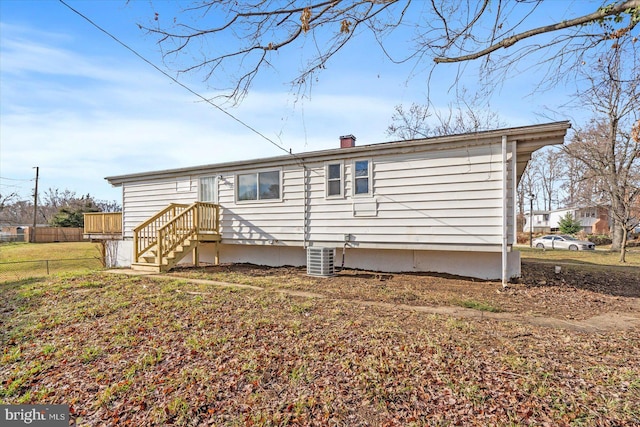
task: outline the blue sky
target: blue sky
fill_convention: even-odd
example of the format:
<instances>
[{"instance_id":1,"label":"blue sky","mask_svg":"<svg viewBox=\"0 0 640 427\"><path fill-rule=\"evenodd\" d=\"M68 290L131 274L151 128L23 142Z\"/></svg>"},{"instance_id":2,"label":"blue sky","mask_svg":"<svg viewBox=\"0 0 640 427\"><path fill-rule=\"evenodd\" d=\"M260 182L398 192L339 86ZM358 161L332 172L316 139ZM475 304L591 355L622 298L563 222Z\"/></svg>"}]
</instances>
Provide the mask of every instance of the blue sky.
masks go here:
<instances>
[{"instance_id":1,"label":"blue sky","mask_svg":"<svg viewBox=\"0 0 640 427\"><path fill-rule=\"evenodd\" d=\"M105 176L280 155L282 151L173 82L57 1L1 0L0 8L0 193L18 192L23 198L31 197L36 166L40 167L40 188L70 189L80 195L89 193L99 199L121 200L120 189L114 189L104 180ZM388 141L385 131L390 122L395 105L426 101L426 67L394 66L386 63L381 53L368 49L368 40L363 38L333 59L308 94L302 98L291 91L279 68L263 76L241 105L235 108L225 107L229 112L284 147L296 153L339 147L339 135L354 134L359 145ZM152 62L163 68L160 53L154 39L139 29L137 23L147 23L155 10L165 17L163 9L175 6L176 2L156 1L152 10L149 1L87 1L67 0L70 4ZM561 88L531 96L533 77L525 73L505 82L487 103L510 127L550 121L539 114L564 104L573 88ZM432 78L431 95L437 106L444 108L455 98L449 91L456 66L439 66ZM208 84L196 76L182 76L179 80L204 96L215 95ZM473 63L465 72L463 84L473 89L477 76ZM300 62L292 52L278 64L283 67ZM567 0L556 0L556 4L576 4ZM553 119L569 119L560 115Z\"/></svg>"}]
</instances>

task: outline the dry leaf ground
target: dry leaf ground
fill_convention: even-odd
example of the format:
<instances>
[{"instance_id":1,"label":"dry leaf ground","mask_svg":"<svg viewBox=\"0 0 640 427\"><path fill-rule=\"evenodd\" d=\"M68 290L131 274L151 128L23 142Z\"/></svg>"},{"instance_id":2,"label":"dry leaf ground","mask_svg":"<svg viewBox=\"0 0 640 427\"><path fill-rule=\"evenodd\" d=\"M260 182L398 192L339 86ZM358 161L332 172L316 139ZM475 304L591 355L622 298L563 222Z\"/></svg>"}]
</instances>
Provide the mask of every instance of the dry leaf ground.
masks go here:
<instances>
[{"instance_id":1,"label":"dry leaf ground","mask_svg":"<svg viewBox=\"0 0 640 427\"><path fill-rule=\"evenodd\" d=\"M62 403L71 405L73 420L77 425L182 425L186 426L305 425L391 426L472 425L574 425L631 426L640 424L640 327L585 331L537 325L516 320L523 314L577 322L611 313L638 316L638 270L614 268L604 274L566 268L557 276L552 265L525 263L522 282L500 292L499 284L432 275L389 275L349 270L332 279L309 278L301 269L272 269L249 266L222 266L178 271L168 279L107 274L73 275L0 284L0 312L2 353L0 363L0 401L4 403ZM408 310L399 306L469 307L488 316L467 318ZM253 285L266 290L228 288L191 280L184 276ZM282 292L321 293L323 298L290 295ZM491 314L513 315L515 320L487 318Z\"/></svg>"}]
</instances>

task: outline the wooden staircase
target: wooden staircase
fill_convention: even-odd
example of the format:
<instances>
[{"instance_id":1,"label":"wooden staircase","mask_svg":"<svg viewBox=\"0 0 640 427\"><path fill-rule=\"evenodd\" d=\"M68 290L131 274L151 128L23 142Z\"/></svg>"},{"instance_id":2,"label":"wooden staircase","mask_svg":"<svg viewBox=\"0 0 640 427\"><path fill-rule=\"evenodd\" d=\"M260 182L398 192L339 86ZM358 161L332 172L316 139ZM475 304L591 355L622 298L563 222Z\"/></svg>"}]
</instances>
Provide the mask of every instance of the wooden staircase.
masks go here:
<instances>
[{"instance_id":1,"label":"wooden staircase","mask_svg":"<svg viewBox=\"0 0 640 427\"><path fill-rule=\"evenodd\" d=\"M213 242L218 243L221 239L219 228L219 206L215 204L202 202L197 202L191 205L181 204L172 204L144 222L134 229L134 261L130 267L135 270L159 273L169 271L189 253L193 254L194 264L198 264L198 246L205 242Z\"/></svg>"}]
</instances>

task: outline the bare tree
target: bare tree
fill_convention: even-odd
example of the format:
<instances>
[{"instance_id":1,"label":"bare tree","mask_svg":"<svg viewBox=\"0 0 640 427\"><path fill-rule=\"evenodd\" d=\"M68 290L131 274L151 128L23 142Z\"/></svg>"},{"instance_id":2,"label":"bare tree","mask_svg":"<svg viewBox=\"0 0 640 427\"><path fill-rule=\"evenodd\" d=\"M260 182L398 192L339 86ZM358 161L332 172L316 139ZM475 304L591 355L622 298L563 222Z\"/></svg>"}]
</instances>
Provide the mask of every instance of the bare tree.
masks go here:
<instances>
[{"instance_id":1,"label":"bare tree","mask_svg":"<svg viewBox=\"0 0 640 427\"><path fill-rule=\"evenodd\" d=\"M75 192L67 189L63 190L49 187L42 195L42 201L38 203L38 209L42 220L47 223L58 213L60 209L68 207L74 204L78 198L77 197Z\"/></svg>"},{"instance_id":2,"label":"bare tree","mask_svg":"<svg viewBox=\"0 0 640 427\"><path fill-rule=\"evenodd\" d=\"M0 210L0 223L15 226L32 224L33 218L33 200L18 200L6 204L2 210Z\"/></svg>"},{"instance_id":3,"label":"bare tree","mask_svg":"<svg viewBox=\"0 0 640 427\"><path fill-rule=\"evenodd\" d=\"M16 201L17 201L18 195L17 193L13 192L12 193L6 194L0 194L0 212L5 209L5 207L12 204Z\"/></svg>"},{"instance_id":4,"label":"bare tree","mask_svg":"<svg viewBox=\"0 0 640 427\"><path fill-rule=\"evenodd\" d=\"M614 224L612 249L621 251L620 261L624 263L627 233L636 223L633 216L633 208L640 193L640 111L640 62L634 40L621 40L616 47L612 49L591 67L590 72L585 71L585 77L590 83L589 89L580 94L579 101L593 109L594 117L587 125L576 128L574 137L565 148L566 153L579 161L585 169L584 178L596 183L595 194L603 194L609 201Z\"/></svg>"},{"instance_id":5,"label":"bare tree","mask_svg":"<svg viewBox=\"0 0 640 427\"><path fill-rule=\"evenodd\" d=\"M403 140L412 140L418 138L425 138L433 135L428 120L433 115L430 110L429 105L424 105L412 103L408 110L401 104L394 107L394 112L391 118L392 122L388 127L386 132L388 136L393 136Z\"/></svg>"},{"instance_id":6,"label":"bare tree","mask_svg":"<svg viewBox=\"0 0 640 427\"><path fill-rule=\"evenodd\" d=\"M450 0L288 0L284 1L210 0L194 2L175 16L166 17L153 14L148 24L139 26L157 36L166 62L177 61L176 68L180 73L201 71L209 82L220 86L215 89L227 90L227 96L237 102L247 93L257 75L263 70L277 66L279 55L288 56L287 51L301 57L301 67L291 79L292 84L304 86L311 83L315 74L328 66L331 59L356 37L370 33L383 53L393 63L435 64L464 62L483 58L485 75L509 74L522 58L532 57L557 77L568 76L567 72L583 62L586 54L607 48L620 37L637 36L637 25L640 20L640 0L614 0L608 4L603 0L587 2L588 13L576 14L573 3L554 4L556 21L540 11L541 0L456 1ZM413 28L413 34L401 33L407 38L404 50L398 47L395 33ZM543 26L532 26L541 19L547 20Z\"/></svg>"},{"instance_id":7,"label":"bare tree","mask_svg":"<svg viewBox=\"0 0 640 427\"><path fill-rule=\"evenodd\" d=\"M98 208L100 212L120 212L122 209L120 204L115 200L94 200L95 204Z\"/></svg>"},{"instance_id":8,"label":"bare tree","mask_svg":"<svg viewBox=\"0 0 640 427\"><path fill-rule=\"evenodd\" d=\"M67 189L61 190L54 188L48 188L42 195L42 200L38 203L37 220L42 223L50 223L62 210L83 212L86 211L115 212L121 210L120 205L115 201L96 200L89 194L78 197L75 192ZM0 196L0 223L14 225L19 225L32 224L34 211L33 210L33 199L23 200L19 200L17 195L10 197ZM86 209L91 207L91 211Z\"/></svg>"},{"instance_id":9,"label":"bare tree","mask_svg":"<svg viewBox=\"0 0 640 427\"><path fill-rule=\"evenodd\" d=\"M528 224L528 231L532 231L533 221L534 202L537 202L537 195L540 194L539 180L535 177L535 172L539 169L537 165L541 160L541 154L539 150L532 153L531 158L525 168L518 184L516 200L518 215L520 219L518 229L520 231L522 231L526 221ZM527 210L529 213L528 217L524 214Z\"/></svg>"},{"instance_id":10,"label":"bare tree","mask_svg":"<svg viewBox=\"0 0 640 427\"><path fill-rule=\"evenodd\" d=\"M530 209L530 204L525 206L525 200L534 199L534 201L539 190L537 184L538 182L533 171L537 170L536 162L539 162L540 157L540 153L537 151L532 153L532 156L524 170L521 178L518 184L517 197L518 210L521 214L526 210Z\"/></svg>"},{"instance_id":11,"label":"bare tree","mask_svg":"<svg viewBox=\"0 0 640 427\"><path fill-rule=\"evenodd\" d=\"M566 172L566 168L558 155L557 149L548 149L542 152L533 166L533 173L537 182L538 194L543 200L543 209L551 211L554 207L558 207L559 198L558 193L559 184Z\"/></svg>"},{"instance_id":12,"label":"bare tree","mask_svg":"<svg viewBox=\"0 0 640 427\"><path fill-rule=\"evenodd\" d=\"M565 172L560 189L563 195L562 202L565 206L572 207L591 204L598 200L597 194L598 183L593 179L585 179L584 166L579 160L569 155L564 150L558 155L562 162L566 165Z\"/></svg>"},{"instance_id":13,"label":"bare tree","mask_svg":"<svg viewBox=\"0 0 640 427\"><path fill-rule=\"evenodd\" d=\"M466 89L462 88L459 92L456 103L449 103L446 109L436 109L431 102L423 105L412 103L408 110L402 105L397 105L392 116L392 122L388 127L386 132L388 136L394 136L404 140L475 132L503 127L507 125L501 120L499 114L482 105L481 99L477 95L470 99Z\"/></svg>"}]
</instances>

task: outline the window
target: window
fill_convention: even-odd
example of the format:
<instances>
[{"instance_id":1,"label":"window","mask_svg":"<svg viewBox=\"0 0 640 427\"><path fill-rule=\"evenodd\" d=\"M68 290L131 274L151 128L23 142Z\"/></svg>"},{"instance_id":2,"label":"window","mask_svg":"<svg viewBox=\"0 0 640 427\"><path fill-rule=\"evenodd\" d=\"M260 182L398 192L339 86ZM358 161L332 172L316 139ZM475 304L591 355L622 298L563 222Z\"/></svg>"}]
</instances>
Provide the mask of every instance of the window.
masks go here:
<instances>
[{"instance_id":1,"label":"window","mask_svg":"<svg viewBox=\"0 0 640 427\"><path fill-rule=\"evenodd\" d=\"M204 202L217 202L216 193L216 177L211 176L209 177L202 177L199 179L199 183L198 200Z\"/></svg>"},{"instance_id":2,"label":"window","mask_svg":"<svg viewBox=\"0 0 640 427\"><path fill-rule=\"evenodd\" d=\"M326 169L326 197L339 197L343 196L343 167L342 163L335 163L331 164L327 164Z\"/></svg>"},{"instance_id":3,"label":"window","mask_svg":"<svg viewBox=\"0 0 640 427\"><path fill-rule=\"evenodd\" d=\"M366 195L371 193L370 176L370 170L369 166L370 162L367 160L360 160L354 162L354 195Z\"/></svg>"},{"instance_id":4,"label":"window","mask_svg":"<svg viewBox=\"0 0 640 427\"><path fill-rule=\"evenodd\" d=\"M237 178L237 201L268 200L280 199L280 171L263 172L247 174L240 174Z\"/></svg>"}]
</instances>

